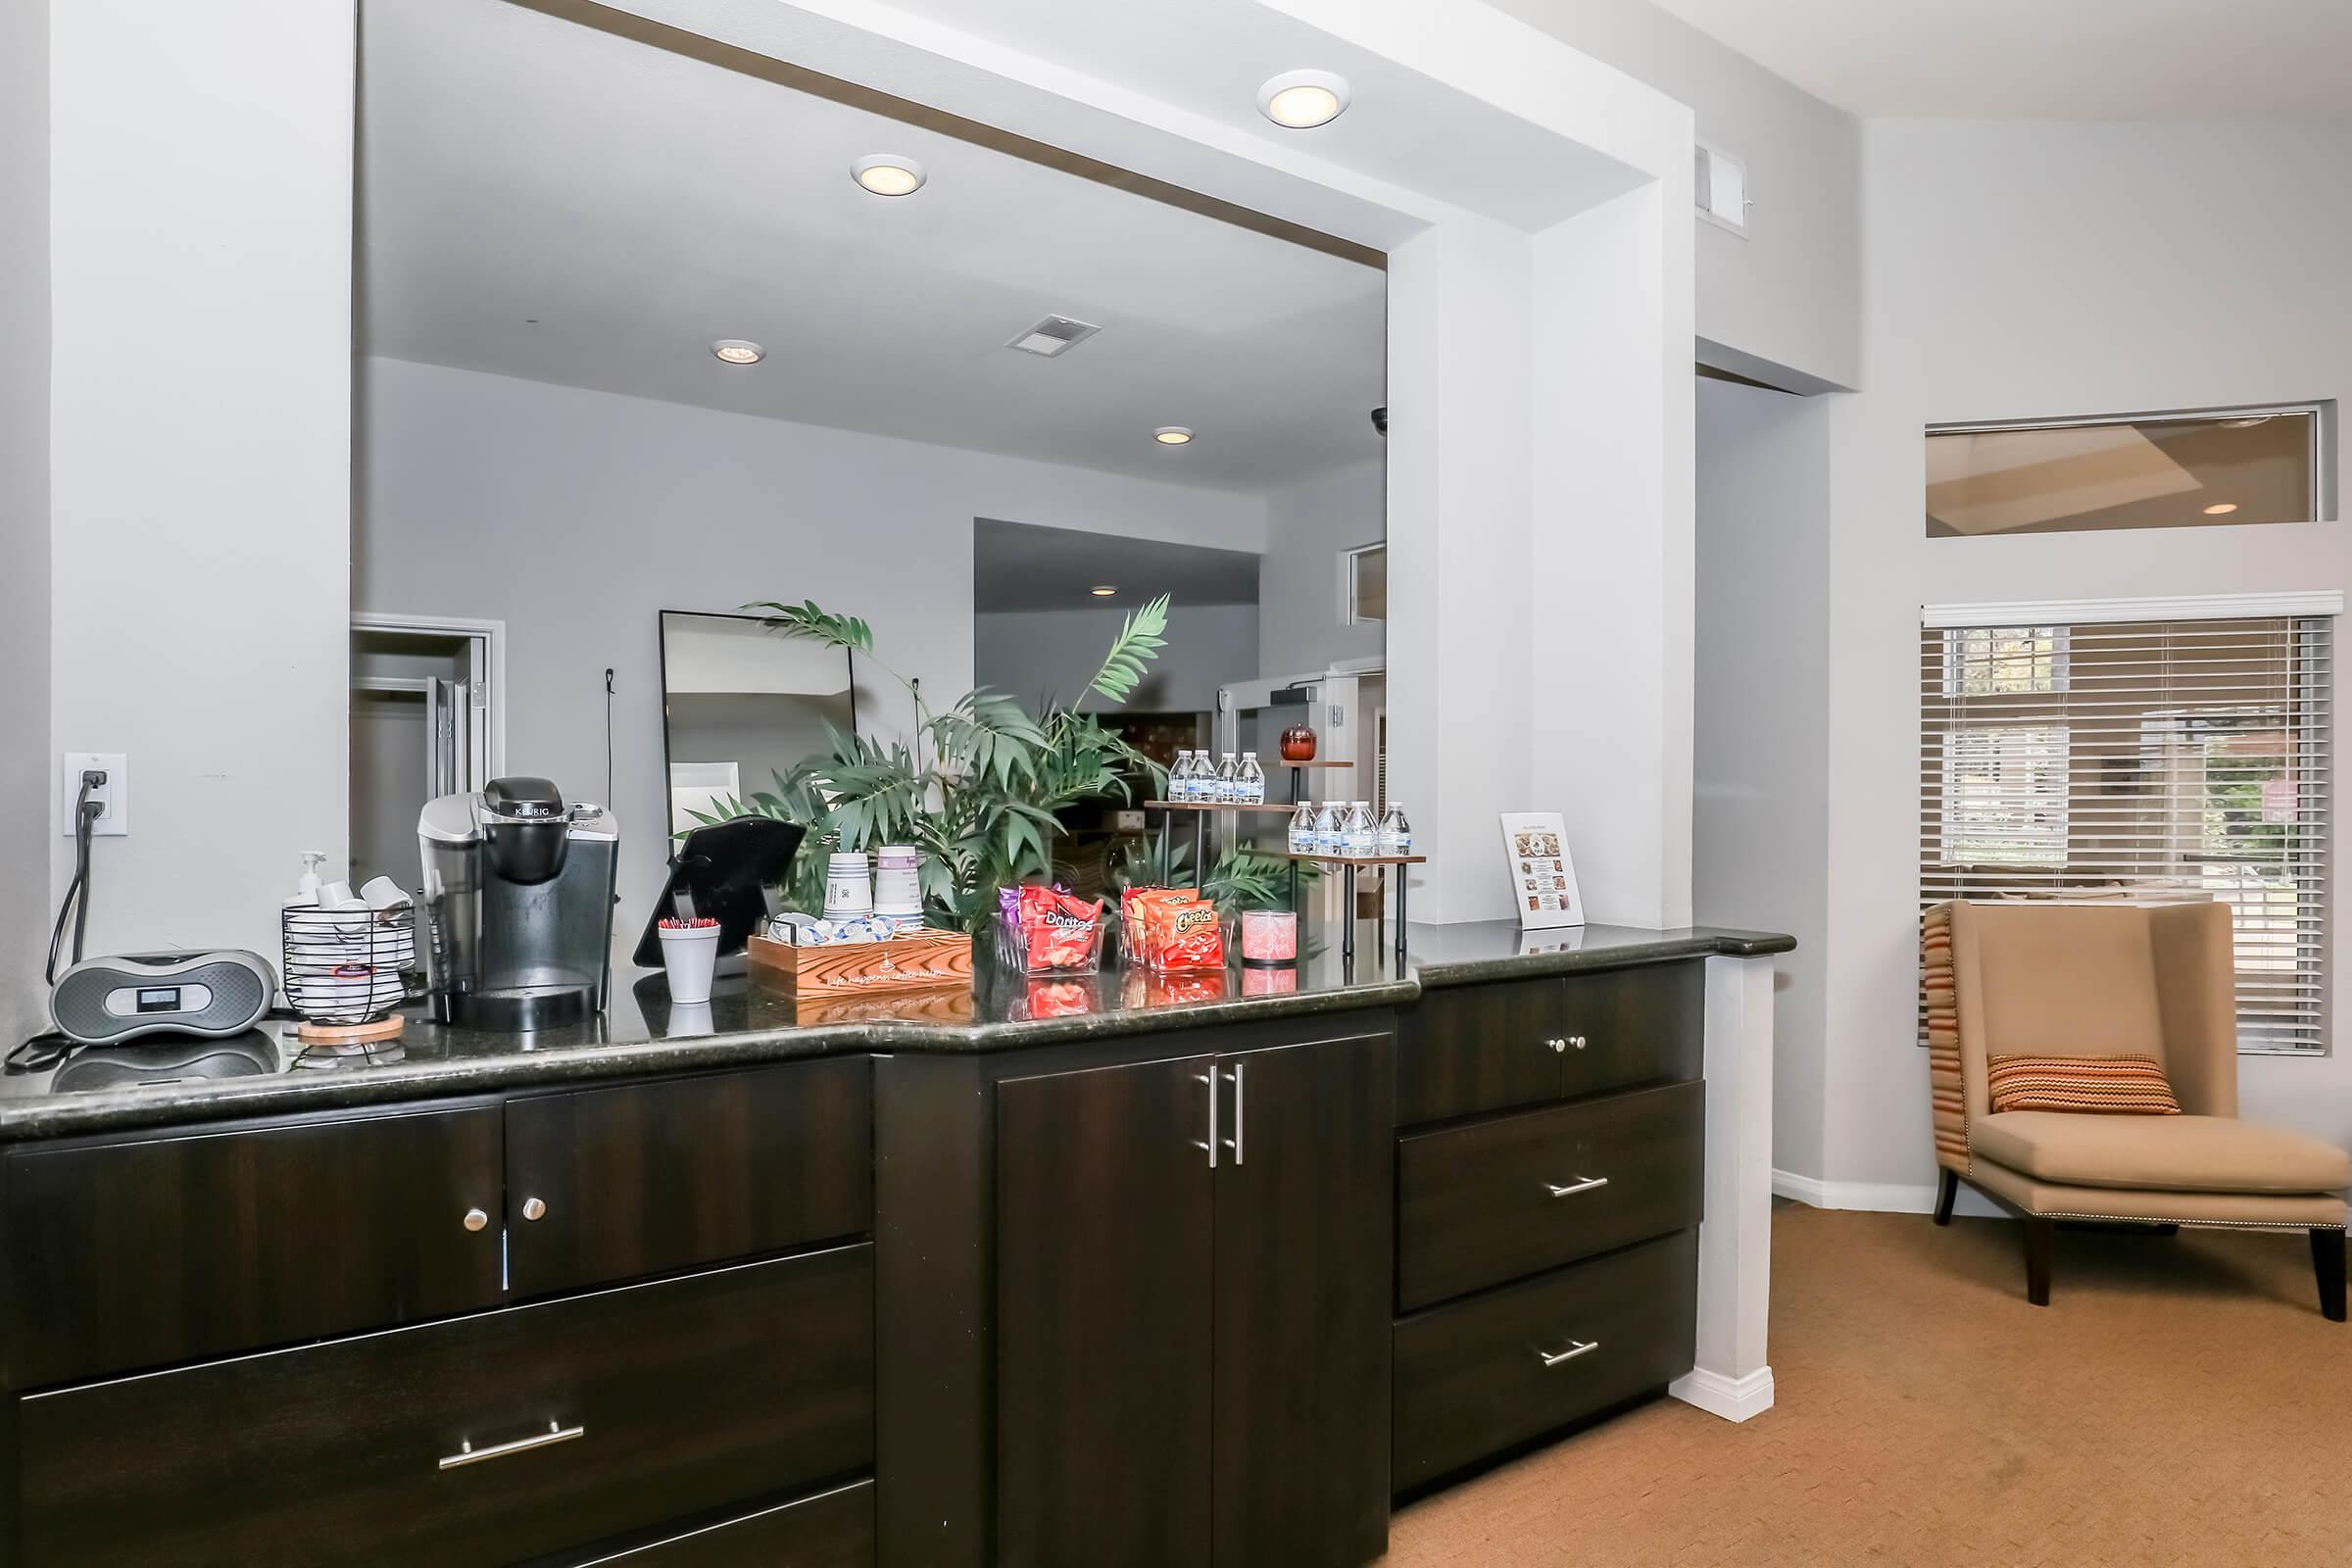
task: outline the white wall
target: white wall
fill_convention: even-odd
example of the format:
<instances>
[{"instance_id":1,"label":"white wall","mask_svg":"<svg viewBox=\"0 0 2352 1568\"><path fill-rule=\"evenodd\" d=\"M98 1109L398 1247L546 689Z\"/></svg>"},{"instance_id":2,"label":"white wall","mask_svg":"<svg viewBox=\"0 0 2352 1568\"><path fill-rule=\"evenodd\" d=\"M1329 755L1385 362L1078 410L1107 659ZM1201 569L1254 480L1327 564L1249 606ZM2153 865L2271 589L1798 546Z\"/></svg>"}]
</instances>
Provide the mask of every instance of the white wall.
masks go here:
<instances>
[{"instance_id":1,"label":"white wall","mask_svg":"<svg viewBox=\"0 0 2352 1568\"><path fill-rule=\"evenodd\" d=\"M50 367L48 5L22 3L0 8L0 1044L48 1028L39 971L48 922L38 891L47 888L52 781L48 759L50 653L49 387Z\"/></svg>"},{"instance_id":2,"label":"white wall","mask_svg":"<svg viewBox=\"0 0 2352 1568\"><path fill-rule=\"evenodd\" d=\"M1773 380L1772 367L1795 371L1805 391L1857 385L1860 368L1861 218L1859 195L1860 122L1645 0L1492 0L1494 5L1691 107L1698 138L1746 164L1753 206L1744 237L1696 220L1696 330L1707 362Z\"/></svg>"},{"instance_id":3,"label":"white wall","mask_svg":"<svg viewBox=\"0 0 2352 1568\"><path fill-rule=\"evenodd\" d=\"M974 680L1018 698L1034 710L1041 695L1060 697L1086 711L1214 712L1219 687L1256 677L1260 620L1258 605L1172 605L1164 648L1149 666L1145 680L1126 703L1115 705L1080 685L1094 674L1132 607L980 612L974 616Z\"/></svg>"},{"instance_id":4,"label":"white wall","mask_svg":"<svg viewBox=\"0 0 2352 1568\"><path fill-rule=\"evenodd\" d=\"M1827 931L1830 410L1824 401L1701 378L1696 384L1697 634L1693 915L1699 922L1786 931L1797 936L1797 950L1778 959L1774 1004L1774 1164L1820 1180L1825 1101L1825 936Z\"/></svg>"},{"instance_id":5,"label":"white wall","mask_svg":"<svg viewBox=\"0 0 2352 1568\"><path fill-rule=\"evenodd\" d=\"M1830 613L1829 1106L1825 1172L1833 1181L1925 1184L1933 1177L1924 1054L1914 1046L1917 606L1926 603L2352 587L2352 553L2343 522L1943 540L1922 537L1924 423L2352 396L2352 312L2341 283L2352 241L2352 206L2342 201L2352 127L1873 122L1865 134L1867 391L1834 408ZM2352 1144L2352 1038L2339 1021L2336 1054L2325 1061L2247 1057L2240 1063L2243 1111ZM2346 1018L2347 912L2339 874L2333 904L2337 1018Z\"/></svg>"},{"instance_id":6,"label":"white wall","mask_svg":"<svg viewBox=\"0 0 2352 1568\"><path fill-rule=\"evenodd\" d=\"M1259 570L1259 604L1273 611L1261 617L1257 638L1259 671L1270 677L1317 672L1340 660L1381 655L1386 633L1382 623L1346 623L1342 553L1385 538L1386 463L1376 460L1350 466L1268 495L1268 543Z\"/></svg>"},{"instance_id":7,"label":"white wall","mask_svg":"<svg viewBox=\"0 0 2352 1568\"><path fill-rule=\"evenodd\" d=\"M278 905L291 890L306 847L342 858L345 841L354 0L245 0L234 6L158 6L146 0L75 0L51 6L52 662L47 749L127 753L131 835L97 840L91 953L172 945L239 945L276 956ZM50 889L63 889L70 841L52 836Z\"/></svg>"},{"instance_id":8,"label":"white wall","mask_svg":"<svg viewBox=\"0 0 2352 1568\"><path fill-rule=\"evenodd\" d=\"M1257 551L1266 538L1262 501L788 422L388 360L363 362L363 464L353 604L365 612L499 617L507 623L508 769L552 777L569 798L601 798L606 770L603 670L615 669L613 805L623 829L620 925L638 921L666 862L657 623L660 609L729 611L753 600L808 600L871 621L879 657L946 703L973 683L972 534L977 515ZM904 692L870 669L860 678L859 718L867 729L899 729L908 717Z\"/></svg>"}]
</instances>

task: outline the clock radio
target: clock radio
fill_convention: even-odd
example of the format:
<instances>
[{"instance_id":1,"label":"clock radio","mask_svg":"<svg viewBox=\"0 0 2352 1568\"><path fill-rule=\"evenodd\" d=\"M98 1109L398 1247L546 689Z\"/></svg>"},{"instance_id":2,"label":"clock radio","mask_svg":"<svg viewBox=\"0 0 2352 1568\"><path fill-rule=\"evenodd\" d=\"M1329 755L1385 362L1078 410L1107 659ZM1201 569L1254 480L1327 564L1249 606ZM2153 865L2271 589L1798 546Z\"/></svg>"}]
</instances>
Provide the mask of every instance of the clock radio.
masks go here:
<instances>
[{"instance_id":1,"label":"clock radio","mask_svg":"<svg viewBox=\"0 0 2352 1568\"><path fill-rule=\"evenodd\" d=\"M270 1008L276 989L276 975L268 960L249 951L217 951L117 956L84 960L68 969L55 983L50 998L50 1013L60 1032L82 1044L111 1044L168 1031L223 1038L251 1028Z\"/></svg>"}]
</instances>

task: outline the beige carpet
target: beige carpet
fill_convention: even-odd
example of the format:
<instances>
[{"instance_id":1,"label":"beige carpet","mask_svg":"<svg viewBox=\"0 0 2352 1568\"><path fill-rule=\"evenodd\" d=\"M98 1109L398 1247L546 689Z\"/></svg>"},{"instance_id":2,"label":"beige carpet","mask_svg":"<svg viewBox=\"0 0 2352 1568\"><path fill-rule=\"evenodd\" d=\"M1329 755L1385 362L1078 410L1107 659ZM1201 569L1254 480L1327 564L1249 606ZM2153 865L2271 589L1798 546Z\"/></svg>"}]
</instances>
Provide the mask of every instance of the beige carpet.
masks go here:
<instances>
[{"instance_id":1,"label":"beige carpet","mask_svg":"<svg viewBox=\"0 0 2352 1568\"><path fill-rule=\"evenodd\" d=\"M1906 1564L2036 1565L2340 1565L2352 1563L2352 1328L2320 1317L2305 1234L2184 1233L2175 1237L2060 1231L2050 1307L2026 1304L2018 1229L2010 1222L1833 1212L1788 1206L1775 1211L1772 1343L1777 1407L1740 1426L1664 1399L1417 1503L1395 1518L1388 1568L1517 1568L1521 1565Z\"/></svg>"}]
</instances>

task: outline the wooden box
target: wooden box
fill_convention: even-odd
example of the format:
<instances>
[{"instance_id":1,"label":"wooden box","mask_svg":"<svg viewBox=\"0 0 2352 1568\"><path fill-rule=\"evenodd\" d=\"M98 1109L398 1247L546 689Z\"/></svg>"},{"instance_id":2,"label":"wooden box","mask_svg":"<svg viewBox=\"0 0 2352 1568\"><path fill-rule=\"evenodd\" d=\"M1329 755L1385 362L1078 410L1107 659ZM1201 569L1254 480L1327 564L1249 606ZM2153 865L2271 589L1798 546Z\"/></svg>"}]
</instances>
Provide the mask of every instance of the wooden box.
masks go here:
<instances>
[{"instance_id":1,"label":"wooden box","mask_svg":"<svg viewBox=\"0 0 2352 1568\"><path fill-rule=\"evenodd\" d=\"M747 963L750 976L805 999L826 999L956 987L970 988L973 969L971 937L961 932L928 930L882 942L796 947L754 934L747 943Z\"/></svg>"}]
</instances>

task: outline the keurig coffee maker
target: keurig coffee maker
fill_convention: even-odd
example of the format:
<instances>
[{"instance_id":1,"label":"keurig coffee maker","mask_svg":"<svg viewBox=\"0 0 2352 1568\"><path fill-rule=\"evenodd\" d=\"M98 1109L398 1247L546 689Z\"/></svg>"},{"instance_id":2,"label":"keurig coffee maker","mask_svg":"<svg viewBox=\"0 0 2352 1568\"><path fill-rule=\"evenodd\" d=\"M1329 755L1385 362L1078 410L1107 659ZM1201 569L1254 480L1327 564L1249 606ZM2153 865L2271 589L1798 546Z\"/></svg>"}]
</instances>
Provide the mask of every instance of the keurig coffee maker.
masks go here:
<instances>
[{"instance_id":1,"label":"keurig coffee maker","mask_svg":"<svg viewBox=\"0 0 2352 1568\"><path fill-rule=\"evenodd\" d=\"M540 777L494 778L480 793L442 796L424 806L418 825L423 877L421 932L431 1012L436 1020L478 1029L525 1031L577 1023L603 1010L608 999L611 926L617 858L617 826L610 810L591 804L566 805L554 784Z\"/></svg>"}]
</instances>

